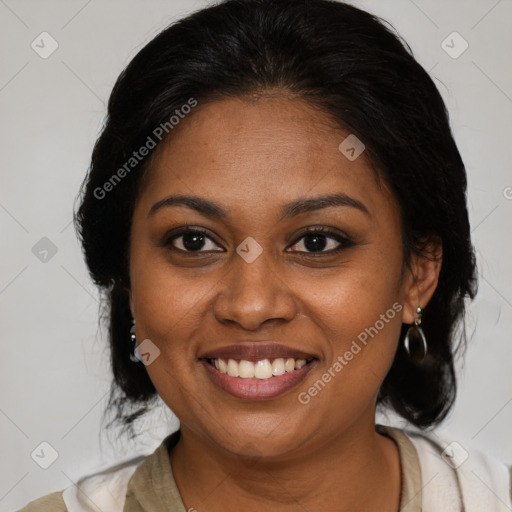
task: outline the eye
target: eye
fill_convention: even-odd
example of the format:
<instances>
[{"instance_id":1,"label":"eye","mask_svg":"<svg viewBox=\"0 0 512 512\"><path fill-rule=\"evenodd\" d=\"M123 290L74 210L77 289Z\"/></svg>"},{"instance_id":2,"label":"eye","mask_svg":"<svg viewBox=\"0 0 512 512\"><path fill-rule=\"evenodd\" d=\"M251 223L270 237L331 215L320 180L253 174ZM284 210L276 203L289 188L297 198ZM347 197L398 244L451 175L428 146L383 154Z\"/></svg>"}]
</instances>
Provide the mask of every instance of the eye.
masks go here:
<instances>
[{"instance_id":1,"label":"eye","mask_svg":"<svg viewBox=\"0 0 512 512\"><path fill-rule=\"evenodd\" d=\"M353 246L354 242L347 237L322 227L317 227L315 228L310 228L298 238L290 248L294 250L293 252L300 252L308 254L316 253L323 254L323 253L328 254L336 253Z\"/></svg>"},{"instance_id":2,"label":"eye","mask_svg":"<svg viewBox=\"0 0 512 512\"><path fill-rule=\"evenodd\" d=\"M167 246L171 246L171 248L180 251L190 253L196 252L223 251L207 234L207 232L198 228L185 228L168 236L167 236L163 245Z\"/></svg>"},{"instance_id":3,"label":"eye","mask_svg":"<svg viewBox=\"0 0 512 512\"><path fill-rule=\"evenodd\" d=\"M314 227L310 228L298 238L295 241L287 250L293 252L308 254L331 254L336 253L353 246L354 242L345 235L332 231L324 227ZM161 245L169 248L174 251L191 254L196 253L221 252L224 250L209 236L207 231L200 228L195 228L186 227L167 235Z\"/></svg>"}]
</instances>

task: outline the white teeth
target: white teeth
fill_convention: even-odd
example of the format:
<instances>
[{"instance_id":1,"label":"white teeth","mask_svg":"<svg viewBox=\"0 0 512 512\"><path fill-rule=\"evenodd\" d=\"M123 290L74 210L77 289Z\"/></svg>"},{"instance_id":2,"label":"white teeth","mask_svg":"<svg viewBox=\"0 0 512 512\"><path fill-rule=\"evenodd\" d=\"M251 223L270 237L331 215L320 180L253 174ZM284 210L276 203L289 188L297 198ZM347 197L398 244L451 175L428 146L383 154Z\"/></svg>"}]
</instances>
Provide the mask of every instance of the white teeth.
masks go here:
<instances>
[{"instance_id":1,"label":"white teeth","mask_svg":"<svg viewBox=\"0 0 512 512\"><path fill-rule=\"evenodd\" d=\"M233 359L226 360L219 358L211 361L215 368L221 372L227 374L232 377L237 377L245 379L256 378L264 380L300 369L308 363L305 359L283 358L275 358L272 362L268 359L260 360L256 362L245 360L238 361Z\"/></svg>"},{"instance_id":2,"label":"white teeth","mask_svg":"<svg viewBox=\"0 0 512 512\"><path fill-rule=\"evenodd\" d=\"M290 372L294 371L295 367L295 359L291 358L287 358L285 362L285 368L286 372Z\"/></svg>"},{"instance_id":3,"label":"white teeth","mask_svg":"<svg viewBox=\"0 0 512 512\"><path fill-rule=\"evenodd\" d=\"M217 359L214 361L218 364L216 364L216 368L223 373L227 373L228 371L228 364L222 359Z\"/></svg>"},{"instance_id":4,"label":"white teeth","mask_svg":"<svg viewBox=\"0 0 512 512\"><path fill-rule=\"evenodd\" d=\"M282 358L278 358L273 361L272 367L272 371L273 375L277 376L282 375L285 373L285 366L284 359Z\"/></svg>"},{"instance_id":5,"label":"white teeth","mask_svg":"<svg viewBox=\"0 0 512 512\"><path fill-rule=\"evenodd\" d=\"M259 379L268 379L272 377L273 369L271 364L269 360L265 359L257 362L255 366L254 376Z\"/></svg>"},{"instance_id":6,"label":"white teeth","mask_svg":"<svg viewBox=\"0 0 512 512\"><path fill-rule=\"evenodd\" d=\"M245 360L241 360L238 365L239 367L239 376L242 378L253 378L255 375L255 366L253 362Z\"/></svg>"},{"instance_id":7,"label":"white teeth","mask_svg":"<svg viewBox=\"0 0 512 512\"><path fill-rule=\"evenodd\" d=\"M238 377L239 375L239 367L238 363L234 360L233 359L229 359L227 366L227 374L232 377Z\"/></svg>"}]
</instances>

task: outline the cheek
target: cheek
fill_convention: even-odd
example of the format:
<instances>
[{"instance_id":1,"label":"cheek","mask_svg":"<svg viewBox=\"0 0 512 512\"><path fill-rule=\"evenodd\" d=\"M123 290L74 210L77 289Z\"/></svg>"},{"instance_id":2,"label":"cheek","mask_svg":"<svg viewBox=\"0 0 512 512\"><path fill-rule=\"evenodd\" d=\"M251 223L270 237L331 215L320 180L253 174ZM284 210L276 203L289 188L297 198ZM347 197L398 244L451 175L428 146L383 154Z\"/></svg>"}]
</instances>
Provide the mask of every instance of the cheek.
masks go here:
<instances>
[{"instance_id":1,"label":"cheek","mask_svg":"<svg viewBox=\"0 0 512 512\"><path fill-rule=\"evenodd\" d=\"M369 250L350 262L345 269L341 268L331 277L327 276L319 280L311 279L311 282L303 283L304 295L307 299L308 305L319 317L326 319L326 324L336 326L337 331L345 328L351 332L357 326L364 328L378 320L380 314L384 314L396 301L401 302L402 297L401 282L401 264L400 255L391 254L384 251Z\"/></svg>"},{"instance_id":2,"label":"cheek","mask_svg":"<svg viewBox=\"0 0 512 512\"><path fill-rule=\"evenodd\" d=\"M201 314L201 301L205 293L205 281L199 279L188 281L182 279L168 269L160 270L157 265L152 267L148 265L146 270L140 273L132 286L132 293L136 300L137 326L144 329L144 336L154 339L157 344L162 343L166 340L176 340L173 344L174 349L179 344L180 334L189 333L191 329L197 328Z\"/></svg>"},{"instance_id":3,"label":"cheek","mask_svg":"<svg viewBox=\"0 0 512 512\"><path fill-rule=\"evenodd\" d=\"M196 370L195 346L192 341L202 325L201 299L205 292L204 279L186 280L180 278L176 271L172 272L168 263L163 263L156 258L135 256L132 260L132 295L135 299L138 339L150 339L159 349L159 355L150 365L146 366L146 371L162 399L174 412L178 412L182 421L189 413L190 395L196 396L196 400L200 399L196 392L194 377Z\"/></svg>"},{"instance_id":4,"label":"cheek","mask_svg":"<svg viewBox=\"0 0 512 512\"><path fill-rule=\"evenodd\" d=\"M131 253L131 278L132 296L134 300L137 322L137 337L149 338L158 346L165 361L172 367L177 359L169 356L171 352L174 356L178 353L191 353L194 348L190 342L196 330L200 329L204 309L201 305L206 291L210 288L209 278L202 276L190 277L186 271L173 269L162 252L151 248L146 250L140 249L133 249Z\"/></svg>"},{"instance_id":5,"label":"cheek","mask_svg":"<svg viewBox=\"0 0 512 512\"><path fill-rule=\"evenodd\" d=\"M304 294L303 301L308 310L308 315L321 327L328 341L327 364L331 364L341 357L343 369L346 378L350 377L354 387L359 387L362 379L369 375L377 388L384 378L393 360L402 323L401 318L402 303L401 268L401 253L393 244L379 251L369 249L330 279L303 283Z\"/></svg>"}]
</instances>

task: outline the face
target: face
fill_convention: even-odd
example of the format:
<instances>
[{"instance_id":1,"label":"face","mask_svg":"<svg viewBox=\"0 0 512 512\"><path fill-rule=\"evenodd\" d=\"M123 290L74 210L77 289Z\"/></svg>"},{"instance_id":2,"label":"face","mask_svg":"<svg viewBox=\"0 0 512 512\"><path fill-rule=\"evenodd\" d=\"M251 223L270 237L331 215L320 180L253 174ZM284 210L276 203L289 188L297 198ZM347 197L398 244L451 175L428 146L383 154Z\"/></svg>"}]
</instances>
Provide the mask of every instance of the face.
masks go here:
<instances>
[{"instance_id":1,"label":"face","mask_svg":"<svg viewBox=\"0 0 512 512\"><path fill-rule=\"evenodd\" d=\"M412 322L407 273L402 274L402 244L398 205L382 182L380 186L364 154L351 161L337 148L349 134L334 126L325 114L296 98L266 97L258 99L229 99L200 106L181 124L154 163L134 210L130 251L131 309L136 320L138 344L149 338L152 355L160 352L146 368L160 396L181 421L182 428L223 451L281 457L313 450L341 432L373 430L376 395L394 357L402 321Z\"/></svg>"}]
</instances>

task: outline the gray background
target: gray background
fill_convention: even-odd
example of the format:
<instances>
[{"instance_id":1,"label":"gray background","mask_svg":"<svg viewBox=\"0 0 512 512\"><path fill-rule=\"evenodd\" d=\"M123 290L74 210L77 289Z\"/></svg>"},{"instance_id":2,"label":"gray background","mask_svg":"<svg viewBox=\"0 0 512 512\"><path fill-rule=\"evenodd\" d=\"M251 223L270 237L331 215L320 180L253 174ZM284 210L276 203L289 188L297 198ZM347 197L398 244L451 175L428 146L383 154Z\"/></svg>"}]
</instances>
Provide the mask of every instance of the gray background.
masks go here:
<instances>
[{"instance_id":1,"label":"gray background","mask_svg":"<svg viewBox=\"0 0 512 512\"><path fill-rule=\"evenodd\" d=\"M0 42L2 62L0 69L0 148L2 158L0 200L1 249L0 272L0 323L2 330L0 389L0 510L13 510L38 496L70 486L81 476L116 461L152 451L170 429L173 416L162 406L138 427L146 433L135 443L107 439L100 429L100 419L109 386L108 355L105 336L97 327L98 296L88 277L71 222L73 204L88 165L91 150L105 114L105 104L116 77L134 54L169 22L205 5L205 1L99 1L0 0ZM467 329L471 338L464 369L460 371L460 392L454 413L443 426L444 439L478 447L512 464L512 380L511 363L512 299L510 219L512 212L512 176L510 172L510 149L512 142L512 72L510 62L512 43L512 1L362 0L356 4L389 20L410 44L418 60L431 73L447 103L456 139L467 167L469 179L469 209L480 272L480 292L469 310ZM51 42L38 36L45 30L58 42L58 49L45 60L30 46L33 41L48 50ZM40 443L48 442L59 456L47 470L39 466L50 461L51 450ZM470 45L457 59L452 57L463 48L464 40Z\"/></svg>"}]
</instances>

